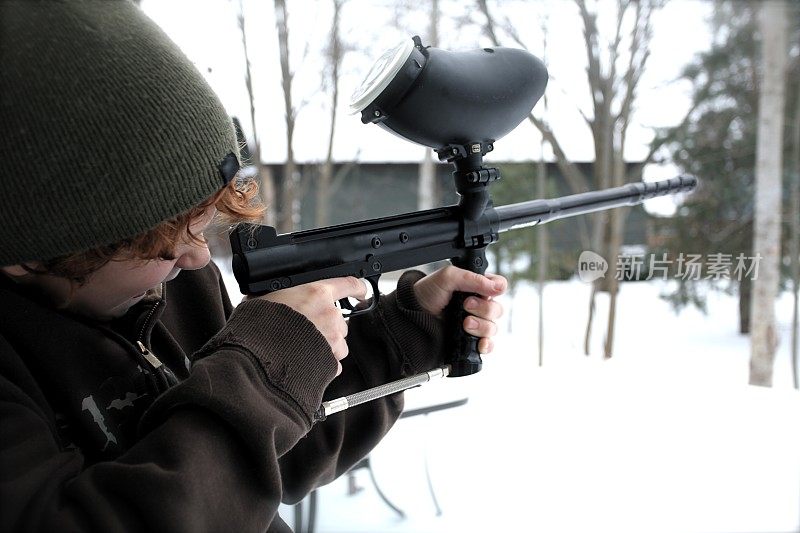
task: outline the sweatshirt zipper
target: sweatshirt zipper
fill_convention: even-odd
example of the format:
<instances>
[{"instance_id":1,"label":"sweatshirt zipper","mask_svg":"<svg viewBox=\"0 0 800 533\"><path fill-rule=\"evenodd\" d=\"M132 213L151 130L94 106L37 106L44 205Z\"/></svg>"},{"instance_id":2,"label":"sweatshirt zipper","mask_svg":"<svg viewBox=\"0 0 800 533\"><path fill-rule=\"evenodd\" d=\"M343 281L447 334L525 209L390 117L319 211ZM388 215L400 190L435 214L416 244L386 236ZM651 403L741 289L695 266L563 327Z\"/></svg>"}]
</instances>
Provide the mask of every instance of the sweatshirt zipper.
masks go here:
<instances>
[{"instance_id":1,"label":"sweatshirt zipper","mask_svg":"<svg viewBox=\"0 0 800 533\"><path fill-rule=\"evenodd\" d=\"M163 303L163 299L159 299L154 304L142 324L136 343L142 356L151 364L154 369L160 368L163 364L150 350L144 343L146 332L151 325L150 322L156 312ZM162 283L162 296L166 290L165 289Z\"/></svg>"},{"instance_id":2,"label":"sweatshirt zipper","mask_svg":"<svg viewBox=\"0 0 800 533\"><path fill-rule=\"evenodd\" d=\"M154 369L160 368L163 364L144 344L141 340L137 340L136 343L142 355Z\"/></svg>"},{"instance_id":3,"label":"sweatshirt zipper","mask_svg":"<svg viewBox=\"0 0 800 533\"><path fill-rule=\"evenodd\" d=\"M159 300L155 302L147 316L143 322L142 326L139 333L137 342L143 345L144 338L150 322L157 309L161 306L163 300Z\"/></svg>"},{"instance_id":4,"label":"sweatshirt zipper","mask_svg":"<svg viewBox=\"0 0 800 533\"><path fill-rule=\"evenodd\" d=\"M168 369L158 358L145 344L145 334L151 326L150 322L158 309L163 304L164 300L162 299L155 302L142 324L136 344L141 354L152 368L154 373L155 383L154 381L156 395L166 390L170 387L170 383L175 381L174 375L170 380L171 373ZM162 295L165 290L162 284Z\"/></svg>"},{"instance_id":5,"label":"sweatshirt zipper","mask_svg":"<svg viewBox=\"0 0 800 533\"><path fill-rule=\"evenodd\" d=\"M147 331L149 323L156 311L161 306L161 301L157 301L153 306L144 321L137 340L136 343L141 353L154 369L160 368L163 364L144 344L145 332Z\"/></svg>"}]
</instances>

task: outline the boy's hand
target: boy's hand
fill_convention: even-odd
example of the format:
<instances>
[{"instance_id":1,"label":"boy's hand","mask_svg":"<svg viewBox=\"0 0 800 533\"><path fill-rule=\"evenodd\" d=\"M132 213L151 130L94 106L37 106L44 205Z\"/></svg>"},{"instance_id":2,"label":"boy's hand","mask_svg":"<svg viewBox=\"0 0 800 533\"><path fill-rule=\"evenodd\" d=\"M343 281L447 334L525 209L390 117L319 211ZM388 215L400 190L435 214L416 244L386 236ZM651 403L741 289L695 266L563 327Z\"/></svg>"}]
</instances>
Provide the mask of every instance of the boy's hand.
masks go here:
<instances>
[{"instance_id":1,"label":"boy's hand","mask_svg":"<svg viewBox=\"0 0 800 533\"><path fill-rule=\"evenodd\" d=\"M502 315L503 307L492 298L504 294L508 283L504 277L493 274L481 275L452 266L446 266L414 283L414 291L420 306L435 316L440 316L455 291L479 294L480 297L471 296L465 300L464 307L472 316L466 318L463 325L466 332L481 339L478 344L478 351L483 354L490 353L494 347L492 337L497 333L497 327L494 321Z\"/></svg>"},{"instance_id":2,"label":"boy's hand","mask_svg":"<svg viewBox=\"0 0 800 533\"><path fill-rule=\"evenodd\" d=\"M339 300L346 297L352 297L363 300L366 295L366 287L361 281L354 277L344 277L318 281L281 290L258 297L266 300L284 304L302 314L311 321L325 338L330 345L338 365L337 376L343 371L340 361L347 356L349 350L345 338L348 332L347 324L339 309L334 304Z\"/></svg>"}]
</instances>

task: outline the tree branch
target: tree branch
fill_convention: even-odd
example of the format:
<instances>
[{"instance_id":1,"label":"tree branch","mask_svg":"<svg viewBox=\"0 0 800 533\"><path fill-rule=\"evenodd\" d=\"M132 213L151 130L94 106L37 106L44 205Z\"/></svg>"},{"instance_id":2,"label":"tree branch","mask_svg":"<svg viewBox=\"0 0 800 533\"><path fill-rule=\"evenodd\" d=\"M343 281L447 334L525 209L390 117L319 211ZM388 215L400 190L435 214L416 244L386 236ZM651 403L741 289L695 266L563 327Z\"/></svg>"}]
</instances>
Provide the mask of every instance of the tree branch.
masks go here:
<instances>
[{"instance_id":1,"label":"tree branch","mask_svg":"<svg viewBox=\"0 0 800 533\"><path fill-rule=\"evenodd\" d=\"M550 144L556 158L556 163L561 172L571 189L575 193L584 192L589 190L588 180L583 173L575 164L568 160L560 144L552 131L544 121L536 117L531 113L528 118L531 123L540 131L544 139Z\"/></svg>"},{"instance_id":2,"label":"tree branch","mask_svg":"<svg viewBox=\"0 0 800 533\"><path fill-rule=\"evenodd\" d=\"M587 58L587 78L595 112L595 120L599 115L599 109L602 105L602 94L604 93L601 80L602 76L598 46L598 33L596 23L596 16L588 11L585 0L575 0L579 9L584 28L584 40Z\"/></svg>"},{"instance_id":3,"label":"tree branch","mask_svg":"<svg viewBox=\"0 0 800 533\"><path fill-rule=\"evenodd\" d=\"M480 11L482 12L486 19L486 23L484 26L484 30L485 32L492 42L494 46L500 46L500 42L496 34L495 29L495 24L493 19L489 11L488 6L485 0L477 0L478 6Z\"/></svg>"},{"instance_id":4,"label":"tree branch","mask_svg":"<svg viewBox=\"0 0 800 533\"><path fill-rule=\"evenodd\" d=\"M531 123L538 129L544 138L550 145L553 150L556 160L557 165L572 191L575 193L589 191L588 180L578 166L568 160L565 153L553 132L543 120L536 117L531 113L528 118ZM476 0L480 11L482 12L486 20L485 32L491 39L495 46L500 46L494 27L494 20L489 12L486 0ZM581 112L588 124L588 118Z\"/></svg>"}]
</instances>

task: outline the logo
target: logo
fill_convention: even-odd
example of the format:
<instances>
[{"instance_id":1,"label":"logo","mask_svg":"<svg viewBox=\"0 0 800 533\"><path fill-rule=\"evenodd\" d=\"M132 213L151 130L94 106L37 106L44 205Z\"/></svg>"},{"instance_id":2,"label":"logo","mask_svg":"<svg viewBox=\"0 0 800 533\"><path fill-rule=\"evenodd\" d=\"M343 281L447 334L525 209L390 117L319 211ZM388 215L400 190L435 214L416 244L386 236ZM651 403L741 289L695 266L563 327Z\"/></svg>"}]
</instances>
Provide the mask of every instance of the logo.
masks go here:
<instances>
[{"instance_id":1,"label":"logo","mask_svg":"<svg viewBox=\"0 0 800 533\"><path fill-rule=\"evenodd\" d=\"M603 257L596 253L588 250L582 252L579 257L578 266L578 275L582 282L592 282L604 276L608 269L608 263Z\"/></svg>"}]
</instances>

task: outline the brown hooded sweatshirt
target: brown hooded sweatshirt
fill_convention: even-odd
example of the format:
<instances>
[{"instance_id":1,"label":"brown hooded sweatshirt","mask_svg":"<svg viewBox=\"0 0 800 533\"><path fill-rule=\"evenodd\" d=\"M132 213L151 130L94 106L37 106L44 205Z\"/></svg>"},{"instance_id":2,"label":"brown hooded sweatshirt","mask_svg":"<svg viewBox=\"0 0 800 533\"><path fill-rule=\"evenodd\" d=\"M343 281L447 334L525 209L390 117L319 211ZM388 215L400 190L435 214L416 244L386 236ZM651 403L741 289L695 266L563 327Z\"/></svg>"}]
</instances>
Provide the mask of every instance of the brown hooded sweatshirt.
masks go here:
<instances>
[{"instance_id":1,"label":"brown hooded sweatshirt","mask_svg":"<svg viewBox=\"0 0 800 533\"><path fill-rule=\"evenodd\" d=\"M377 311L349 320L349 353L339 377L330 347L310 321L287 306L261 300L245 301L233 310L215 265L183 273L163 287L163 294L142 300L120 319L110 323L94 322L51 309L0 275L0 531L284 531L289 529L276 513L280 502L295 503L316 487L331 481L366 455L390 428L403 408L401 394L366 404L313 423L313 415L321 402L435 367L441 358L441 323L417 305L412 286L423 274L405 272L395 293L382 297Z\"/></svg>"}]
</instances>

